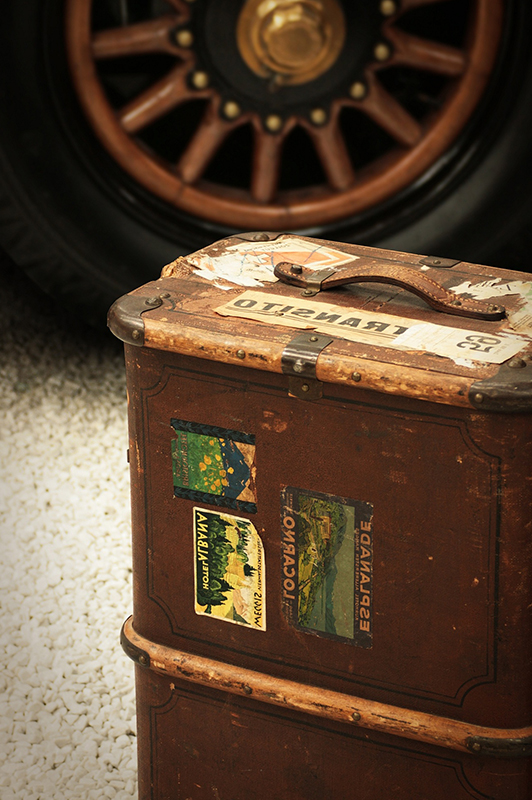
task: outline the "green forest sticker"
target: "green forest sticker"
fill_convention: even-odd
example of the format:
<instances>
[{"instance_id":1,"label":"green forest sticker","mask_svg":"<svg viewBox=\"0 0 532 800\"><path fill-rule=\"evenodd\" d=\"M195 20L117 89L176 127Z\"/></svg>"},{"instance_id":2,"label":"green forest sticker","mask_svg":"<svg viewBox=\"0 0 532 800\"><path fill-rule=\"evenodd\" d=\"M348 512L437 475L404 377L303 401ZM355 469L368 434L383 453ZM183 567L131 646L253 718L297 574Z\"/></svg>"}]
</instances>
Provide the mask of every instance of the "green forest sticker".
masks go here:
<instances>
[{"instance_id":1,"label":"green forest sticker","mask_svg":"<svg viewBox=\"0 0 532 800\"><path fill-rule=\"evenodd\" d=\"M283 605L286 616L295 627L318 635L341 640L366 648L372 647L373 629L373 507L370 503L289 487L282 491L282 563Z\"/></svg>"},{"instance_id":2,"label":"green forest sticker","mask_svg":"<svg viewBox=\"0 0 532 800\"><path fill-rule=\"evenodd\" d=\"M255 476L255 438L252 434L175 419L171 419L171 425L176 435L171 444L174 494L178 497L252 513L256 513Z\"/></svg>"},{"instance_id":3,"label":"green forest sticker","mask_svg":"<svg viewBox=\"0 0 532 800\"><path fill-rule=\"evenodd\" d=\"M195 507L193 511L194 517L195 585L195 613L266 631L265 594L265 565L263 544L253 524L247 519L207 509Z\"/></svg>"}]
</instances>

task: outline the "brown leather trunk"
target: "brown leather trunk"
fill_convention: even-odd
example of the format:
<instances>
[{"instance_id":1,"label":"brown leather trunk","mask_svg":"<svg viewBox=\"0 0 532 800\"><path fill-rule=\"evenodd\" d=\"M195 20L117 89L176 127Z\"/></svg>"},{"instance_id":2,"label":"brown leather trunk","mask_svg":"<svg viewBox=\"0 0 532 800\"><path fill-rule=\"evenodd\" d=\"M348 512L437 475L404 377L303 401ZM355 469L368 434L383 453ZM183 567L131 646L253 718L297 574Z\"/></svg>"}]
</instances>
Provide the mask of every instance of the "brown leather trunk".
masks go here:
<instances>
[{"instance_id":1,"label":"brown leather trunk","mask_svg":"<svg viewBox=\"0 0 532 800\"><path fill-rule=\"evenodd\" d=\"M532 417L532 284L528 274L280 234L241 234L166 267L161 278L120 299L110 311L110 328L125 341L129 402L134 561L134 613L122 632L123 647L137 663L140 800L428 800L529 800L532 796L532 579Z\"/></svg>"}]
</instances>

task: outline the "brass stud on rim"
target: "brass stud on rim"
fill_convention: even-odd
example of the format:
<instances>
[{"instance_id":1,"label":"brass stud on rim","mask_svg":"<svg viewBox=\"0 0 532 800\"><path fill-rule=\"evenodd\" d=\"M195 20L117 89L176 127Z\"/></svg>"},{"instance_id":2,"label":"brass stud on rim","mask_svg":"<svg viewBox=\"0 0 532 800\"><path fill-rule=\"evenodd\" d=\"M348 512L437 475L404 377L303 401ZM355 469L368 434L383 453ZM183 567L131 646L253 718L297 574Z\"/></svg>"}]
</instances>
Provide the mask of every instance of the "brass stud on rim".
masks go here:
<instances>
[{"instance_id":1,"label":"brass stud on rim","mask_svg":"<svg viewBox=\"0 0 532 800\"><path fill-rule=\"evenodd\" d=\"M241 108L239 104L235 101L230 100L224 103L223 108L223 113L226 118L231 119L235 119L239 117L241 113Z\"/></svg>"},{"instance_id":2,"label":"brass stud on rim","mask_svg":"<svg viewBox=\"0 0 532 800\"><path fill-rule=\"evenodd\" d=\"M192 73L191 80L192 85L197 89L202 89L206 88L209 84L210 80L209 76L206 72L202 71L196 71Z\"/></svg>"},{"instance_id":3,"label":"brass stud on rim","mask_svg":"<svg viewBox=\"0 0 532 800\"><path fill-rule=\"evenodd\" d=\"M266 117L265 121L265 126L271 133L278 132L282 128L283 122L282 118L276 114L271 114Z\"/></svg>"},{"instance_id":4,"label":"brass stud on rim","mask_svg":"<svg viewBox=\"0 0 532 800\"><path fill-rule=\"evenodd\" d=\"M382 0L380 4L380 12L385 16L391 16L396 13L397 9L397 3L392 0Z\"/></svg>"},{"instance_id":5,"label":"brass stud on rim","mask_svg":"<svg viewBox=\"0 0 532 800\"><path fill-rule=\"evenodd\" d=\"M187 29L178 29L175 34L175 40L178 46L185 48L191 47L194 41L193 35L191 31Z\"/></svg>"},{"instance_id":6,"label":"brass stud on rim","mask_svg":"<svg viewBox=\"0 0 532 800\"><path fill-rule=\"evenodd\" d=\"M350 86L349 93L352 98L357 100L361 100L366 96L367 92L367 87L365 83L361 81L356 81Z\"/></svg>"},{"instance_id":7,"label":"brass stud on rim","mask_svg":"<svg viewBox=\"0 0 532 800\"><path fill-rule=\"evenodd\" d=\"M382 62L385 61L390 57L391 53L391 49L389 45L385 42L380 42L375 46L374 51L373 50L375 59Z\"/></svg>"},{"instance_id":8,"label":"brass stud on rim","mask_svg":"<svg viewBox=\"0 0 532 800\"><path fill-rule=\"evenodd\" d=\"M312 110L310 114L310 118L312 123L319 126L325 124L327 120L327 112L322 108L319 107Z\"/></svg>"}]
</instances>

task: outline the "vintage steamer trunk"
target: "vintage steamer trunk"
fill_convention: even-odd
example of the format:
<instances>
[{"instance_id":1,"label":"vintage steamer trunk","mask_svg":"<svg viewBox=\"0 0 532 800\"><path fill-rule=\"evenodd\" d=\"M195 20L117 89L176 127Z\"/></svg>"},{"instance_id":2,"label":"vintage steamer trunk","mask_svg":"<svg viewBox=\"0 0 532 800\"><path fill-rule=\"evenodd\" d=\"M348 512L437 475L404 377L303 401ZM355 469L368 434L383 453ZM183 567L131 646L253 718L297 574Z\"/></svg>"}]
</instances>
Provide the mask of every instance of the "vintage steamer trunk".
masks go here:
<instances>
[{"instance_id":1,"label":"vintage steamer trunk","mask_svg":"<svg viewBox=\"0 0 532 800\"><path fill-rule=\"evenodd\" d=\"M125 341L129 398L134 554L134 616L123 625L122 645L137 665L140 798L144 800L385 800L529 800L532 796L532 589L531 482L532 416L532 283L528 275L476 265L279 234L236 235L166 267L161 278L118 300L110 312L110 328Z\"/></svg>"}]
</instances>

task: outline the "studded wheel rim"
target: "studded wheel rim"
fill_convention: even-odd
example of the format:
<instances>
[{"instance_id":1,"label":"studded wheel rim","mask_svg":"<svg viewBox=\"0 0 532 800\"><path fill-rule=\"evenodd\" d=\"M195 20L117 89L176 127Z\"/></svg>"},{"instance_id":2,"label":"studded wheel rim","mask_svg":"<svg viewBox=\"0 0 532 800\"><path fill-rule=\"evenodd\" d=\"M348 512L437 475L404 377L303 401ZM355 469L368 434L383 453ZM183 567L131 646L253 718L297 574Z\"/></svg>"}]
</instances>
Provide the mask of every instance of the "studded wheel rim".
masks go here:
<instances>
[{"instance_id":1,"label":"studded wheel rim","mask_svg":"<svg viewBox=\"0 0 532 800\"><path fill-rule=\"evenodd\" d=\"M429 14L444 5L444 0L375 0L372 6L374 33L357 65L342 67L341 57L328 73L337 76L326 84L327 74L312 78L295 88L281 86L272 94L248 91L241 65L243 91L237 74L225 73L223 50L217 60L200 24L209 18L209 0L158 0L157 14L151 8L140 21L124 18L119 26L98 23L98 11L108 0L66 0L66 34L70 68L79 100L98 138L120 166L142 186L179 209L199 219L241 229L298 229L334 223L372 208L402 191L434 166L461 133L482 98L496 60L503 17L503 0L469 0L469 17L460 42L449 44L409 32L407 23L416 13ZM221 159L228 142L246 131L250 144L246 154L249 162L240 185L208 174L214 162ZM307 185L299 179L294 186L282 178L293 135L305 137L321 177ZM403 101L396 75L434 78L437 88L421 110L412 111ZM166 142L181 130L180 118L188 119L188 132L175 154L162 153L148 135L155 126L165 129ZM134 79L144 59L161 59L160 74L151 73L139 91ZM126 102L106 76L105 68L109 64L132 84ZM365 148L373 132L386 143L357 164L356 147ZM253 78L270 84L277 79L271 74ZM346 135L345 117L351 113L351 135ZM189 115L200 103L202 114ZM349 34L342 52L348 53ZM357 129L363 131L357 145ZM297 165L304 174L305 162Z\"/></svg>"}]
</instances>

